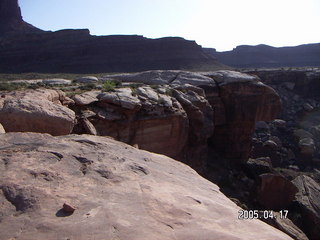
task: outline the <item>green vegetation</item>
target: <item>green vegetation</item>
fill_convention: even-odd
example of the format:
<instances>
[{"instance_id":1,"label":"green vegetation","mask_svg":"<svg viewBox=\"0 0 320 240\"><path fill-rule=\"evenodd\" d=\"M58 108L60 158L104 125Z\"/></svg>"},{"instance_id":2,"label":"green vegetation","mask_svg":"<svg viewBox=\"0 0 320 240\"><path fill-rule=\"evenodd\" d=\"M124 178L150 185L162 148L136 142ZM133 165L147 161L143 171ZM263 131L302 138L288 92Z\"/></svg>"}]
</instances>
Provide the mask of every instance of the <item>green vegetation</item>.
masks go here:
<instances>
[{"instance_id":1,"label":"green vegetation","mask_svg":"<svg viewBox=\"0 0 320 240\"><path fill-rule=\"evenodd\" d=\"M80 86L79 89L82 90L90 91L91 90L96 89L96 87L97 87L95 83L87 83L85 84Z\"/></svg>"},{"instance_id":2,"label":"green vegetation","mask_svg":"<svg viewBox=\"0 0 320 240\"><path fill-rule=\"evenodd\" d=\"M104 89L102 90L107 92L111 91L114 91L116 87L117 88L121 86L121 82L118 81L108 80L104 82L102 88Z\"/></svg>"},{"instance_id":3,"label":"green vegetation","mask_svg":"<svg viewBox=\"0 0 320 240\"><path fill-rule=\"evenodd\" d=\"M169 96L172 96L173 94L172 89L170 88L166 88L165 90L165 94Z\"/></svg>"},{"instance_id":4,"label":"green vegetation","mask_svg":"<svg viewBox=\"0 0 320 240\"><path fill-rule=\"evenodd\" d=\"M151 88L156 90L157 89L161 86L156 84L154 85L150 85Z\"/></svg>"},{"instance_id":5,"label":"green vegetation","mask_svg":"<svg viewBox=\"0 0 320 240\"><path fill-rule=\"evenodd\" d=\"M87 74L83 74L63 73L28 73L12 74L8 74L0 73L0 81L4 81L21 80L27 80L42 79L46 79L59 78L73 80L86 76L95 76L99 78L100 78L106 75L115 74L113 73L109 73Z\"/></svg>"},{"instance_id":6,"label":"green vegetation","mask_svg":"<svg viewBox=\"0 0 320 240\"><path fill-rule=\"evenodd\" d=\"M27 84L23 83L12 83L4 82L0 82L0 91L12 91L25 88L27 87Z\"/></svg>"}]
</instances>

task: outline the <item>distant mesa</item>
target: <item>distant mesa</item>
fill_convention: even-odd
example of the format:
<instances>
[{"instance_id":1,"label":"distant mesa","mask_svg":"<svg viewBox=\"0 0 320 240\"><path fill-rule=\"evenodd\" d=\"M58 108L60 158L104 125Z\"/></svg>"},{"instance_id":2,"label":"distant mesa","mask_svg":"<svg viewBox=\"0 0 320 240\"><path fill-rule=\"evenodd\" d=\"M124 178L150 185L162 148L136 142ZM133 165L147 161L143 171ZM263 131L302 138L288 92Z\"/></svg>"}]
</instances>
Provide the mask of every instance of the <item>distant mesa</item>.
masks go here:
<instances>
[{"instance_id":1,"label":"distant mesa","mask_svg":"<svg viewBox=\"0 0 320 240\"><path fill-rule=\"evenodd\" d=\"M62 72L85 73L114 72L133 72L156 69L186 69L209 70L224 69L228 67L218 62L213 55L204 52L202 47L198 45L195 41L190 41L177 37L169 37L157 39L149 39L142 36L134 35L92 36L87 29L75 30L71 29L54 32L49 32L43 31L23 21L17 0L0 0L0 72L10 73L29 72Z\"/></svg>"},{"instance_id":2,"label":"distant mesa","mask_svg":"<svg viewBox=\"0 0 320 240\"><path fill-rule=\"evenodd\" d=\"M194 41L190 41L179 37L168 37L157 39L150 39L137 35L126 35L96 36L90 35L89 29L67 29L54 32L41 30L23 21L20 8L17 0L0 0L0 72L5 73L39 72L50 73L92 73L115 72L136 72L148 70L188 70L207 71L236 68L287 67L320 66L320 43L290 47L276 48L265 45L251 46L239 46L231 51L219 52L211 48L203 48Z\"/></svg>"},{"instance_id":3,"label":"distant mesa","mask_svg":"<svg viewBox=\"0 0 320 240\"><path fill-rule=\"evenodd\" d=\"M264 68L287 67L320 67L320 43L316 43L314 44L308 44L292 47L281 47L277 48L262 44L255 46L242 45L235 48L231 51L217 52L211 49L205 51L212 53L212 56L216 57L218 61L229 66L240 68Z\"/></svg>"}]
</instances>

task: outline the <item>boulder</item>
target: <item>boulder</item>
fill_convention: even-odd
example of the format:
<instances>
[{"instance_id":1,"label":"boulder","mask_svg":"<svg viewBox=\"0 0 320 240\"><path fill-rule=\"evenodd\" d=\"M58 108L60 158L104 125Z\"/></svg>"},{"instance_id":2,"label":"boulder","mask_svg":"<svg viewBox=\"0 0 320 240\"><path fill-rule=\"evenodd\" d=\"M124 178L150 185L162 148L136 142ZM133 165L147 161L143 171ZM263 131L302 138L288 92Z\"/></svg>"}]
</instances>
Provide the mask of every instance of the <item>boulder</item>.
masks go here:
<instances>
[{"instance_id":1,"label":"boulder","mask_svg":"<svg viewBox=\"0 0 320 240\"><path fill-rule=\"evenodd\" d=\"M86 135L73 135L54 137L47 134L31 133L7 133L0 136L0 144L5 151L2 156L6 161L0 161L1 174L0 179L0 214L1 218L0 231L1 238L6 239L20 238L25 240L34 239L109 239L192 240L218 239L225 240L268 240L272 239L285 240L293 239L276 229L258 220L238 220L240 208L220 192L217 186L201 177L188 166L164 156L140 150L109 138Z\"/></svg>"},{"instance_id":2,"label":"boulder","mask_svg":"<svg viewBox=\"0 0 320 240\"><path fill-rule=\"evenodd\" d=\"M268 124L264 121L257 121L255 125L255 129L258 131L268 131L270 128Z\"/></svg>"},{"instance_id":3,"label":"boulder","mask_svg":"<svg viewBox=\"0 0 320 240\"><path fill-rule=\"evenodd\" d=\"M249 177L256 178L262 174L267 173L271 173L272 171L272 164L269 157L265 158L261 157L262 158L258 158L254 159L250 158L245 165L246 171Z\"/></svg>"},{"instance_id":4,"label":"boulder","mask_svg":"<svg viewBox=\"0 0 320 240\"><path fill-rule=\"evenodd\" d=\"M316 126L311 127L310 132L315 138L317 141L320 141L320 125L316 125Z\"/></svg>"},{"instance_id":5,"label":"boulder","mask_svg":"<svg viewBox=\"0 0 320 240\"><path fill-rule=\"evenodd\" d=\"M314 110L314 108L311 104L307 103L304 103L303 106L304 110L308 112L312 112L310 111Z\"/></svg>"},{"instance_id":6,"label":"boulder","mask_svg":"<svg viewBox=\"0 0 320 240\"><path fill-rule=\"evenodd\" d=\"M159 97L157 92L153 89L150 87L139 87L137 90L137 91L139 98L148 99L152 101L157 102L159 101Z\"/></svg>"},{"instance_id":7,"label":"boulder","mask_svg":"<svg viewBox=\"0 0 320 240\"><path fill-rule=\"evenodd\" d=\"M316 148L314 141L312 138L304 138L300 140L299 143L300 152L304 155L312 157L314 155Z\"/></svg>"},{"instance_id":8,"label":"boulder","mask_svg":"<svg viewBox=\"0 0 320 240\"><path fill-rule=\"evenodd\" d=\"M1 123L0 124L0 134L6 133L6 132Z\"/></svg>"},{"instance_id":9,"label":"boulder","mask_svg":"<svg viewBox=\"0 0 320 240\"><path fill-rule=\"evenodd\" d=\"M297 187L283 176L269 173L259 175L259 183L257 189L257 197L258 201L264 208L269 209L276 210L287 209L292 202L295 198L295 195L298 191Z\"/></svg>"},{"instance_id":10,"label":"boulder","mask_svg":"<svg viewBox=\"0 0 320 240\"><path fill-rule=\"evenodd\" d=\"M97 96L102 92L100 91L88 91L90 92L85 92L81 94L78 94L72 97L72 98L77 105L81 106L88 105L92 103L97 102L98 100Z\"/></svg>"},{"instance_id":11,"label":"boulder","mask_svg":"<svg viewBox=\"0 0 320 240\"><path fill-rule=\"evenodd\" d=\"M320 230L319 226L320 220L320 188L319 184L309 177L305 175L300 175L291 182L297 187L298 191L295 197L297 205L297 210L301 217L300 222L301 228L306 234L310 240L320 239Z\"/></svg>"},{"instance_id":12,"label":"boulder","mask_svg":"<svg viewBox=\"0 0 320 240\"><path fill-rule=\"evenodd\" d=\"M307 138L313 138L313 135L309 132L303 129L298 129L294 130L293 136L299 141L302 139Z\"/></svg>"},{"instance_id":13,"label":"boulder","mask_svg":"<svg viewBox=\"0 0 320 240\"><path fill-rule=\"evenodd\" d=\"M71 99L67 98L63 92L49 89L40 89L36 90L19 91L7 93L3 93L2 97L0 100L0 122L6 130L8 132L36 132L49 133L53 135L65 135L71 133L75 123L75 113L64 105L73 102Z\"/></svg>"},{"instance_id":14,"label":"boulder","mask_svg":"<svg viewBox=\"0 0 320 240\"><path fill-rule=\"evenodd\" d=\"M274 141L272 140L268 140L262 144L265 145L263 146L270 148L271 150L275 150L279 149L279 145Z\"/></svg>"},{"instance_id":15,"label":"boulder","mask_svg":"<svg viewBox=\"0 0 320 240\"><path fill-rule=\"evenodd\" d=\"M73 82L70 80L56 78L52 79L46 79L42 81L44 84L53 85L69 85Z\"/></svg>"},{"instance_id":16,"label":"boulder","mask_svg":"<svg viewBox=\"0 0 320 240\"><path fill-rule=\"evenodd\" d=\"M93 76L84 76L86 77L81 77L75 80L75 82L80 83L95 83L99 81L99 79L97 77Z\"/></svg>"},{"instance_id":17,"label":"boulder","mask_svg":"<svg viewBox=\"0 0 320 240\"><path fill-rule=\"evenodd\" d=\"M113 92L104 92L98 95L97 98L100 102L104 103L113 104L122 107L122 108L131 110L138 109L141 107L140 100L135 96L133 94L132 90L129 88L120 88L118 89L117 89Z\"/></svg>"},{"instance_id":18,"label":"boulder","mask_svg":"<svg viewBox=\"0 0 320 240\"><path fill-rule=\"evenodd\" d=\"M284 120L280 119L276 119L272 121L271 120L271 124L277 128L278 129L285 129L287 124L288 123Z\"/></svg>"}]
</instances>

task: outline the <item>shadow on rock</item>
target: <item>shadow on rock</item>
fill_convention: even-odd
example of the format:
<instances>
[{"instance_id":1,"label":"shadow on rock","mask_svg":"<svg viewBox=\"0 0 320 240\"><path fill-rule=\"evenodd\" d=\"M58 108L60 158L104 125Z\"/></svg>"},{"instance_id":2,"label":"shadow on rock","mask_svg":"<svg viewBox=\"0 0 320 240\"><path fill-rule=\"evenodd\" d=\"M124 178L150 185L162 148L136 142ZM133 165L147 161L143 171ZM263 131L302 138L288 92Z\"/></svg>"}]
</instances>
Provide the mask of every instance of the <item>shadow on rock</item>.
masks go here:
<instances>
[{"instance_id":1,"label":"shadow on rock","mask_svg":"<svg viewBox=\"0 0 320 240\"><path fill-rule=\"evenodd\" d=\"M56 217L68 217L72 215L74 213L70 212L67 212L62 208L56 212Z\"/></svg>"}]
</instances>

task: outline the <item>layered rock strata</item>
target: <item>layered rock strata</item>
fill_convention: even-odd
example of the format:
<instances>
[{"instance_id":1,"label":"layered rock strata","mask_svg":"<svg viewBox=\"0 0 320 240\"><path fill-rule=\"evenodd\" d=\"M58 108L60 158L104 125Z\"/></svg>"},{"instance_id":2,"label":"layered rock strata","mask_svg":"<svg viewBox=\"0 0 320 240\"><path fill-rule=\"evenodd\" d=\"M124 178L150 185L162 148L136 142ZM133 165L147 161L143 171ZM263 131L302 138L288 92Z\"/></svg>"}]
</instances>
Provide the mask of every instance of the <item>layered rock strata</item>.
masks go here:
<instances>
[{"instance_id":1,"label":"layered rock strata","mask_svg":"<svg viewBox=\"0 0 320 240\"><path fill-rule=\"evenodd\" d=\"M74 130L78 133L85 132L112 136L119 140L132 144L136 144L143 149L164 154L184 161L197 170L202 169L207 159L208 143L212 146L215 151L227 158L246 161L251 149L251 137L254 131L255 122L262 119L269 120L276 117L281 105L279 98L273 89L261 83L258 78L231 71L223 71L204 73L195 73L179 71L150 71L132 74L121 74L105 76L104 80L146 84L139 86L131 85L131 88L123 88L117 89L113 92L91 92L74 96L75 105L74 109L80 117L78 126ZM151 88L145 85L150 84L155 87ZM156 86L160 83L164 86ZM96 128L91 132L92 127Z\"/></svg>"}]
</instances>

